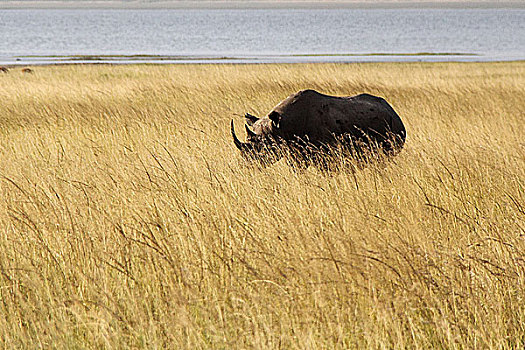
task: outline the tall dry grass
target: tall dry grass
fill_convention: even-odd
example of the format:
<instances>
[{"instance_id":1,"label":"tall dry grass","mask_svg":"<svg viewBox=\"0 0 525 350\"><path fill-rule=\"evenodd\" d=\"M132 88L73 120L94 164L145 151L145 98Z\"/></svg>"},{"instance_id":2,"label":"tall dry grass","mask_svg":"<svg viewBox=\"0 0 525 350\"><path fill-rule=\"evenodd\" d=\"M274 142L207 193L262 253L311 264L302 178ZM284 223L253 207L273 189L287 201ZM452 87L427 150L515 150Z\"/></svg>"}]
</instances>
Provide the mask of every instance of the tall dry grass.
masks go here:
<instances>
[{"instance_id":1,"label":"tall dry grass","mask_svg":"<svg viewBox=\"0 0 525 350\"><path fill-rule=\"evenodd\" d=\"M0 340L3 348L269 348L325 349L340 348L523 348L525 342L525 61L517 63L249 65L100 66L37 67L31 76L15 70L0 76ZM315 168L296 172L283 161L264 169L244 165L229 135L229 120L234 117L240 135L243 112L263 115L289 94L308 87L327 94L350 95L366 92L384 97L395 108L408 128L406 148L391 162L358 170L324 173Z\"/></svg>"}]
</instances>

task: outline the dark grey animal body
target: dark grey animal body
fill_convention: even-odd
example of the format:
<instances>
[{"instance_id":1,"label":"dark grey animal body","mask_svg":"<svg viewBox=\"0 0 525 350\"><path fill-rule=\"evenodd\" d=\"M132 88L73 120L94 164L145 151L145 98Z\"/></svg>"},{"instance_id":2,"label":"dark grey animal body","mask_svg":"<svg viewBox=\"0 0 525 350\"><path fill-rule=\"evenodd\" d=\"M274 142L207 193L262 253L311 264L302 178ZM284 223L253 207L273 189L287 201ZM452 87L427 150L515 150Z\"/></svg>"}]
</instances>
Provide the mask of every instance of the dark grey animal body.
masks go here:
<instances>
[{"instance_id":1,"label":"dark grey animal body","mask_svg":"<svg viewBox=\"0 0 525 350\"><path fill-rule=\"evenodd\" d=\"M324 153L330 148L341 144L349 149L355 150L370 149L380 149L390 155L396 154L403 147L406 136L406 130L399 116L384 99L367 94L347 97L340 97L325 95L313 90L303 90L286 98L270 111L265 117L261 118L246 114L246 129L248 136L246 143L240 142L235 134L232 121L232 134L235 144L244 155L248 155L252 158L266 158L269 153L275 158L277 148L282 150L283 145L296 151L305 158L311 156L313 150L317 153Z\"/></svg>"}]
</instances>

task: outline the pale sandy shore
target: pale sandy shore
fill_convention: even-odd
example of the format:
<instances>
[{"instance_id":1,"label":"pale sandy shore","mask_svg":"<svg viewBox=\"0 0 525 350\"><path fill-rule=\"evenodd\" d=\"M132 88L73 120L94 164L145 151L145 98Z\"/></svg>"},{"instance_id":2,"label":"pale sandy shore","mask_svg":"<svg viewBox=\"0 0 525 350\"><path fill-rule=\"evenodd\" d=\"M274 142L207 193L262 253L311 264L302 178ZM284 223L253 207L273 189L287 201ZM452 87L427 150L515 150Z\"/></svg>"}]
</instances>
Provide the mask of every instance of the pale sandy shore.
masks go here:
<instances>
[{"instance_id":1,"label":"pale sandy shore","mask_svg":"<svg viewBox=\"0 0 525 350\"><path fill-rule=\"evenodd\" d=\"M467 0L383 0L379 1L367 0L323 0L319 1L299 0L278 1L274 0L250 0L246 1L234 0L205 0L201 1L195 0L191 1L185 0L135 0L128 1L116 0L5 0L0 2L0 9L48 8L130 8L161 9L165 8L178 9L226 9L275 8L313 8L416 8L525 8L525 0L477 0L473 1Z\"/></svg>"}]
</instances>

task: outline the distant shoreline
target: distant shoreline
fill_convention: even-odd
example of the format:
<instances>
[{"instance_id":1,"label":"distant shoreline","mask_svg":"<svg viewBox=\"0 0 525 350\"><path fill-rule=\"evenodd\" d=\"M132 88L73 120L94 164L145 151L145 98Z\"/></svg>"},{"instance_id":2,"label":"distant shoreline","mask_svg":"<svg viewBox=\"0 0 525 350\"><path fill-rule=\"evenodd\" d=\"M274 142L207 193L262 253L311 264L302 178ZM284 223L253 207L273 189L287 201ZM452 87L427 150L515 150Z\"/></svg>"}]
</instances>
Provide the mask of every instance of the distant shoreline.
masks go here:
<instances>
[{"instance_id":1,"label":"distant shoreline","mask_svg":"<svg viewBox=\"0 0 525 350\"><path fill-rule=\"evenodd\" d=\"M433 53L421 52L419 53L379 53L357 54L308 54L245 56L198 56L186 55L182 56L164 55L92 55L46 56L17 56L16 60L4 61L0 60L0 66L11 68L27 66L43 66L85 64L103 64L118 65L141 64L166 65L179 64L298 64L337 63L341 64L360 63L374 63L389 62L408 63L412 62L429 63L462 62L466 63L485 62L509 62L524 61L524 58L495 59L472 53Z\"/></svg>"},{"instance_id":2,"label":"distant shoreline","mask_svg":"<svg viewBox=\"0 0 525 350\"><path fill-rule=\"evenodd\" d=\"M42 1L30 0L7 0L0 3L0 10L5 9L273 9L368 9L430 8L449 8L453 9L470 8L488 9L495 8L508 8L525 9L525 1L467 1L463 0L449 1L430 0L406 1L387 0L377 1L356 0L322 1L280 1L272 0L242 1L238 0L218 1L158 1L145 3L137 1L125 3L117 0L111 1L86 1L81 3L61 0Z\"/></svg>"}]
</instances>

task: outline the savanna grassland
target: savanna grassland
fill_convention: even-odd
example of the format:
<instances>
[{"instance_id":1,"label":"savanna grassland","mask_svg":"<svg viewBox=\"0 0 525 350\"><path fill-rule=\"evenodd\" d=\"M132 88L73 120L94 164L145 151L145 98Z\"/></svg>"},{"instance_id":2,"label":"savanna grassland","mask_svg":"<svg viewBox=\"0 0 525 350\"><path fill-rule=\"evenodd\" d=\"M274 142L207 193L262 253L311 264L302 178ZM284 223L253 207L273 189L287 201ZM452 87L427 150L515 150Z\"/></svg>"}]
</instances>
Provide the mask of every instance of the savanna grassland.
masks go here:
<instances>
[{"instance_id":1,"label":"savanna grassland","mask_svg":"<svg viewBox=\"0 0 525 350\"><path fill-rule=\"evenodd\" d=\"M33 74L22 74L18 68L0 76L0 341L3 348L188 348L216 349L449 348L524 348L525 335L525 62L505 63L413 63L277 65L103 65L35 67ZM244 137L242 114L246 112L261 116L290 94L308 87L327 94L350 95L366 92L384 97L404 120L408 135L404 150L392 160L355 168L350 160L338 171L294 170L284 160L265 168L251 167L242 160L229 135L229 122L234 117L239 136Z\"/></svg>"}]
</instances>

